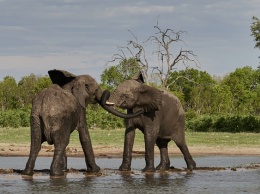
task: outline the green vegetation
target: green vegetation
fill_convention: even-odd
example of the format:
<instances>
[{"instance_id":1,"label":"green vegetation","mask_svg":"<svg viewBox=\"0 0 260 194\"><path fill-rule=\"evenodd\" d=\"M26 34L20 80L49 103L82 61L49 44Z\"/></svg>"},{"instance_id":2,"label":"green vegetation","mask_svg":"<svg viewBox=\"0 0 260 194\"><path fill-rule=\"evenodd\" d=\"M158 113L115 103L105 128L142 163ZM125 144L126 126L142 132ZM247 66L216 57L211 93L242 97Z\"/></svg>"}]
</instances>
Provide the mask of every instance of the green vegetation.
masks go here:
<instances>
[{"instance_id":1,"label":"green vegetation","mask_svg":"<svg viewBox=\"0 0 260 194\"><path fill-rule=\"evenodd\" d=\"M215 132L260 132L260 69L255 70L247 66L242 68L238 68L233 72L223 77L214 77L205 72L200 71L196 69L189 69L171 73L168 86L168 90L178 96L182 102L184 108L186 112L186 131ZM42 77L38 77L32 74L23 78L17 84L14 78L7 76L0 83L0 101L1 105L0 114L0 127L30 127L30 110L32 98L36 93L50 84L50 79L46 76ZM96 128L109 130L124 127L124 120L109 114L97 104L87 106L87 119L89 128L94 129ZM104 89L109 88L111 91L118 84L125 79L129 79L134 73L134 69L121 75L120 71L123 71L126 62L122 62L115 68L110 68L101 75L103 81L101 84ZM120 78L116 82L106 81L104 80L113 80L114 76Z\"/></svg>"},{"instance_id":2,"label":"green vegetation","mask_svg":"<svg viewBox=\"0 0 260 194\"><path fill-rule=\"evenodd\" d=\"M253 36L254 36L256 44L255 43L255 48L260 48L260 21L257 17L253 16L252 18L253 22L251 26L252 37Z\"/></svg>"},{"instance_id":3,"label":"green vegetation","mask_svg":"<svg viewBox=\"0 0 260 194\"><path fill-rule=\"evenodd\" d=\"M199 132L251 132L260 133L260 117L258 116L221 116L217 115L213 116L207 115L201 115L188 119L186 119L186 126L187 130Z\"/></svg>"},{"instance_id":4,"label":"green vegetation","mask_svg":"<svg viewBox=\"0 0 260 194\"><path fill-rule=\"evenodd\" d=\"M225 133L220 132L216 133L217 132L194 132L186 131L186 140L189 146L247 146L251 146L255 147L260 145L260 133L233 133L223 132ZM105 130L99 129L91 129L90 132L91 139L94 146L123 146L124 138L124 129ZM24 127L20 128L0 128L0 143L8 143L13 144L11 143L24 144L30 144L30 131L29 127ZM136 130L135 146L144 146L143 135L140 130ZM80 146L79 138L78 136L78 132L74 131L71 135L70 141L70 145ZM171 142L171 146L175 143Z\"/></svg>"}]
</instances>

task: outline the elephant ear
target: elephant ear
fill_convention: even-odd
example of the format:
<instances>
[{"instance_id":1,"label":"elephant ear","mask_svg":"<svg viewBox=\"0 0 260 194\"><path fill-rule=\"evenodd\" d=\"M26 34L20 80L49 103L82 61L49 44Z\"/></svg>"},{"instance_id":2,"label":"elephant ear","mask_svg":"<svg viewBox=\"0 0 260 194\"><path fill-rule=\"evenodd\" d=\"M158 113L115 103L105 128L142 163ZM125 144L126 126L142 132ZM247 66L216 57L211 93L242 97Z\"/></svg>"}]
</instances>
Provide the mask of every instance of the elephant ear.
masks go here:
<instances>
[{"instance_id":1,"label":"elephant ear","mask_svg":"<svg viewBox=\"0 0 260 194\"><path fill-rule=\"evenodd\" d=\"M145 83L144 78L144 77L141 71L138 72L130 79L138 81L140 83Z\"/></svg>"},{"instance_id":2,"label":"elephant ear","mask_svg":"<svg viewBox=\"0 0 260 194\"><path fill-rule=\"evenodd\" d=\"M162 95L163 91L157 89L146 85L140 85L142 86L138 88L139 95L138 104L139 106L143 107L144 111L147 112L151 111L152 110L159 110L159 108L162 102L161 103Z\"/></svg>"},{"instance_id":3,"label":"elephant ear","mask_svg":"<svg viewBox=\"0 0 260 194\"><path fill-rule=\"evenodd\" d=\"M85 82L84 82L78 78L75 81L75 82L72 88L72 93L74 97L75 95L75 97L83 108L86 108L86 99L89 99L89 95L86 90L86 87Z\"/></svg>"},{"instance_id":4,"label":"elephant ear","mask_svg":"<svg viewBox=\"0 0 260 194\"><path fill-rule=\"evenodd\" d=\"M48 73L53 84L57 84L61 87L62 87L66 84L70 82L77 77L77 76L69 72L63 70L59 70L53 69L55 70L49 70Z\"/></svg>"}]
</instances>

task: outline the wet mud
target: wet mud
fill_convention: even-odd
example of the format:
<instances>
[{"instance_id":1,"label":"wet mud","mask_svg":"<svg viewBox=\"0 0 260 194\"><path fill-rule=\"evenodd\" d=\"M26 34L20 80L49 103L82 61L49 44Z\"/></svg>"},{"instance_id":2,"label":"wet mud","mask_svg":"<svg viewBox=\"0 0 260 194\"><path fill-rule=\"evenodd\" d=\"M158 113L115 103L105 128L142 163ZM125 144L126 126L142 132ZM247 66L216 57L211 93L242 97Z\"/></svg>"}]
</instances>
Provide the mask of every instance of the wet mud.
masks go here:
<instances>
[{"instance_id":1,"label":"wet mud","mask_svg":"<svg viewBox=\"0 0 260 194\"><path fill-rule=\"evenodd\" d=\"M112 169L108 168L103 169L98 173L89 173L84 169L77 169L71 168L67 170L64 174L65 177L68 174L75 174L73 175L79 174L83 174L86 176L107 176L115 174L143 174L164 173L190 173L198 171L208 171L206 172L215 171L232 171L251 170L255 170L259 169L260 171L260 163L250 163L252 164L238 166L234 167L197 167L192 171L187 170L189 169L181 168L176 168L172 166L168 171L145 172L140 171L140 170L124 171L120 171L116 169ZM19 169L15 169L11 168L7 169L1 169L0 167L0 174L11 174L22 175L23 170ZM41 169L37 170L38 169L34 170L34 175L49 175L51 170L47 169Z\"/></svg>"}]
</instances>

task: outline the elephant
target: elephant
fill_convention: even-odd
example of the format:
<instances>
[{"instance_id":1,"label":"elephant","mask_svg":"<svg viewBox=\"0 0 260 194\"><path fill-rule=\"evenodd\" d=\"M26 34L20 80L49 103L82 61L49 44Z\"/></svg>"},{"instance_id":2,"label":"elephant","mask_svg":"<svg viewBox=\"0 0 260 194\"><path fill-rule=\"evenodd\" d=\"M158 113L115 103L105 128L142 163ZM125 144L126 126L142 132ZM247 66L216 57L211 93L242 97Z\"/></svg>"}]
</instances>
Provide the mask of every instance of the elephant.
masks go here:
<instances>
[{"instance_id":1,"label":"elephant","mask_svg":"<svg viewBox=\"0 0 260 194\"><path fill-rule=\"evenodd\" d=\"M186 162L187 169L191 171L196 168L196 164L192 157L186 144L184 128L185 119L184 110L179 99L174 95L164 90L162 90L149 86L144 83L144 79L141 72L137 72L131 79L125 81L117 86L114 92L110 93L108 90L103 92L101 102L109 106L115 106L123 109L127 109L127 113L139 112L140 115L126 120L126 127L124 143L123 158L122 163L118 170L127 171L131 170L132 151L133 147L136 128L140 129L144 135L145 147L145 157L146 165L143 171L153 172L157 170L164 171L170 169L170 162L168 154L168 143L172 140L174 141L181 151ZM155 169L154 164L154 147L156 143L160 151L160 163Z\"/></svg>"},{"instance_id":2,"label":"elephant","mask_svg":"<svg viewBox=\"0 0 260 194\"><path fill-rule=\"evenodd\" d=\"M50 175L53 176L63 176L64 172L67 168L67 158L65 150L69 142L70 134L77 128L79 133L79 137L84 153L88 172L96 172L100 171L100 167L95 163L95 159L89 134L86 123L85 109L88 103L94 103L101 98L102 92L101 88L91 76L87 75L77 76L62 70L50 70L48 73L53 83L52 85L39 92L33 99L30 119L31 131L31 146L29 158L26 164L26 166L22 173L24 175L33 176L33 170L37 156L41 148L41 144L46 141L51 145L54 144L54 156L51 164Z\"/></svg>"},{"instance_id":3,"label":"elephant","mask_svg":"<svg viewBox=\"0 0 260 194\"><path fill-rule=\"evenodd\" d=\"M69 142L70 134L77 128L79 135L80 142L84 152L87 169L87 172L100 172L100 167L95 162L94 154L87 126L85 113L86 111L86 106L90 103L100 103L101 97L103 92L97 82L90 75L83 75L77 76L63 70L57 70L56 69L48 71L48 72L53 84L39 92L33 99L30 119L31 133L31 147L28 161L27 161L26 166L22 173L23 175L32 176L36 159L41 148L41 144L46 141L51 145L54 144L54 154L50 169L50 176L63 176L64 172L67 168L67 158L65 150ZM133 114L132 116L121 114L120 112L114 111L115 115L125 118L130 118L136 116ZM108 109L111 107L107 107L107 109L113 112L113 109Z\"/></svg>"}]
</instances>

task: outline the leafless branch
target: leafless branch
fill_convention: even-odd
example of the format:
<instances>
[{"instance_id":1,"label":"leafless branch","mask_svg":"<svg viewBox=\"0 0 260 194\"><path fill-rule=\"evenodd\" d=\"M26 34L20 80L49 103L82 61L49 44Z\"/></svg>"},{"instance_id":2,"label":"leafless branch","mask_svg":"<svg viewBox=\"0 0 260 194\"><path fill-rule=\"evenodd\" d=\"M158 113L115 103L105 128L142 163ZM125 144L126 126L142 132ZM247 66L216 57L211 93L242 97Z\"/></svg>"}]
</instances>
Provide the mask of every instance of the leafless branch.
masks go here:
<instances>
[{"instance_id":1,"label":"leafless branch","mask_svg":"<svg viewBox=\"0 0 260 194\"><path fill-rule=\"evenodd\" d=\"M169 84L168 84L166 88L168 89L171 85L172 85L178 80L181 78L183 78L190 82L192 82L196 84L199 84L195 82L196 81L191 80L188 78L184 76L178 76L176 79Z\"/></svg>"},{"instance_id":2,"label":"leafless branch","mask_svg":"<svg viewBox=\"0 0 260 194\"><path fill-rule=\"evenodd\" d=\"M160 27L158 21L154 28L156 31L155 35L150 36L146 41L141 44L138 40L136 35L132 31L128 30L134 39L128 41L126 47L118 47L120 53L113 55L113 60L109 61L112 62L119 60L126 59L125 53L127 53L137 61L140 65L143 70L146 81L148 77L148 69L151 68L153 73L158 75L163 88L165 88L171 73L176 68L177 64L181 64L188 68L190 63L194 63L197 67L197 63L195 59L196 55L192 51L188 50L183 50L181 49L177 55L173 52L173 48L176 48L177 43L182 43L187 44L181 39L181 35L187 31L179 31L175 32L175 31L169 28L165 30ZM149 65L144 47L144 45L149 43L153 43L158 46L157 50L152 52L152 55L156 53L159 65L155 67L149 67ZM173 83L169 84L172 85Z\"/></svg>"}]
</instances>

